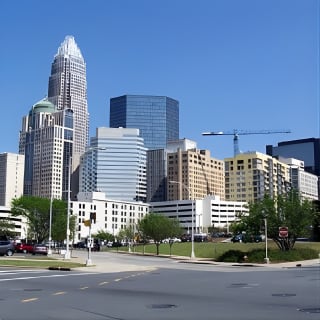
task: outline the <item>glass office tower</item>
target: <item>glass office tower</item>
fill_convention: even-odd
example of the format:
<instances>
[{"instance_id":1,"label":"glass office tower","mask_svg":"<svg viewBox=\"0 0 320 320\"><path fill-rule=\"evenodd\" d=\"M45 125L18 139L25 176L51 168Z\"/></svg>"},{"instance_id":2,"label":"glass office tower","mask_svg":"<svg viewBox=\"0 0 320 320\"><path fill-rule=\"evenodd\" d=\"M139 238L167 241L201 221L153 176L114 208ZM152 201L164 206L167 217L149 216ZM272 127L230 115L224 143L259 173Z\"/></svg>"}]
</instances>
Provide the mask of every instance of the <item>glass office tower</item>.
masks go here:
<instances>
[{"instance_id":1,"label":"glass office tower","mask_svg":"<svg viewBox=\"0 0 320 320\"><path fill-rule=\"evenodd\" d=\"M110 128L116 128L120 127L127 128L136 128L140 130L140 134L144 141L144 146L150 150L155 149L166 149L167 142L179 139L179 102L171 98L164 96L130 95L123 95L123 96L112 98L110 100Z\"/></svg>"},{"instance_id":2,"label":"glass office tower","mask_svg":"<svg viewBox=\"0 0 320 320\"><path fill-rule=\"evenodd\" d=\"M81 158L80 173L80 192L92 192L97 191L105 193L108 199L128 201L137 201L146 202L146 148L144 147L143 140L139 135L139 130L131 128L112 128L100 127L96 129L96 136L91 138L91 142L90 146Z\"/></svg>"}]
</instances>

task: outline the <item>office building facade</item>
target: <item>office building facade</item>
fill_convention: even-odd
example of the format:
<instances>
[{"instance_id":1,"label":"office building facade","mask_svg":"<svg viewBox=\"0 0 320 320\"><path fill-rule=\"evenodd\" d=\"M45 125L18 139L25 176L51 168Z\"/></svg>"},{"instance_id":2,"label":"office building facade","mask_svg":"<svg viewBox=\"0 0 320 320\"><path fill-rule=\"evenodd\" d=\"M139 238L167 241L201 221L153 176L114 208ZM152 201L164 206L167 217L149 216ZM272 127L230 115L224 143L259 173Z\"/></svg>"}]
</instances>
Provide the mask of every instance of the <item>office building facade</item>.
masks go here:
<instances>
[{"instance_id":1,"label":"office building facade","mask_svg":"<svg viewBox=\"0 0 320 320\"><path fill-rule=\"evenodd\" d=\"M80 192L100 191L105 193L108 199L128 201L139 201L146 202L146 148L144 147L143 140L140 136L138 129L126 128L111 128L101 127L96 129L96 136L91 138L90 146L81 158L80 173Z\"/></svg>"},{"instance_id":2,"label":"office building facade","mask_svg":"<svg viewBox=\"0 0 320 320\"><path fill-rule=\"evenodd\" d=\"M11 206L11 202L13 199L21 197L23 194L24 167L24 155L17 154L11 153L1 153L0 156L0 206L9 207Z\"/></svg>"},{"instance_id":3,"label":"office building facade","mask_svg":"<svg viewBox=\"0 0 320 320\"><path fill-rule=\"evenodd\" d=\"M89 118L87 102L87 94L86 65L83 56L73 36L67 36L61 44L54 58L51 68L51 74L49 78L48 91L48 99L56 106L57 110L71 109L74 114L74 144L72 156L72 183L71 187L73 196L78 192L78 182L79 184L78 168L80 161L80 157L85 151L88 144L89 136Z\"/></svg>"},{"instance_id":4,"label":"office building facade","mask_svg":"<svg viewBox=\"0 0 320 320\"><path fill-rule=\"evenodd\" d=\"M291 183L291 188L299 192L300 196L304 199L313 200L319 200L318 191L318 183L319 179L317 175L310 173L305 171L304 166L304 162L300 160L292 158L288 158L278 157L278 160L288 165L289 174Z\"/></svg>"},{"instance_id":5,"label":"office building facade","mask_svg":"<svg viewBox=\"0 0 320 320\"><path fill-rule=\"evenodd\" d=\"M23 117L19 145L19 154L25 155L24 178L24 195L29 195L48 198L52 197L58 199L67 199L69 187L69 170L73 147L73 112L70 108L57 111L54 105L45 98L34 105L27 116Z\"/></svg>"},{"instance_id":6,"label":"office building facade","mask_svg":"<svg viewBox=\"0 0 320 320\"><path fill-rule=\"evenodd\" d=\"M92 234L97 233L102 230L116 236L122 229L131 229L132 231L136 231L136 227L139 221L145 217L149 212L149 206L147 203L113 200L106 198L105 193L97 192L84 192L86 193L79 192L77 201L71 201L70 206L71 204L72 215L76 216L76 228L75 241L76 243L87 239L89 234L89 228L82 221L90 219L90 213L96 213L96 221L90 225Z\"/></svg>"},{"instance_id":7,"label":"office building facade","mask_svg":"<svg viewBox=\"0 0 320 320\"><path fill-rule=\"evenodd\" d=\"M225 184L226 200L231 201L235 201L254 202L262 199L266 195L273 197L278 195L287 193L291 186L288 165L279 161L276 158L257 152L240 153L233 158L225 158Z\"/></svg>"},{"instance_id":8,"label":"office building facade","mask_svg":"<svg viewBox=\"0 0 320 320\"><path fill-rule=\"evenodd\" d=\"M219 196L207 196L202 199L192 200L175 200L163 202L151 202L150 204L149 211L158 213L170 218L177 219L185 233L190 234L192 229L192 224L194 229L194 233L207 233L210 228L218 228L228 232L231 224L239 219L239 216L248 214L247 203L243 202L227 201L221 200Z\"/></svg>"},{"instance_id":9,"label":"office building facade","mask_svg":"<svg viewBox=\"0 0 320 320\"><path fill-rule=\"evenodd\" d=\"M320 176L320 138L308 138L306 139L302 139L289 141L279 142L277 146L267 145L266 148L266 153L271 156L274 157L293 158L301 160L304 162L304 170L313 174Z\"/></svg>"},{"instance_id":10,"label":"office building facade","mask_svg":"<svg viewBox=\"0 0 320 320\"><path fill-rule=\"evenodd\" d=\"M190 149L185 150L178 148L177 152L169 152L167 156L168 175L167 176L168 183L167 188L168 192L167 197L167 201L174 200L201 199L208 195L214 195L219 196L223 201L225 198L224 161L213 158L210 155L210 151L206 150Z\"/></svg>"},{"instance_id":11,"label":"office building facade","mask_svg":"<svg viewBox=\"0 0 320 320\"><path fill-rule=\"evenodd\" d=\"M147 202L167 201L167 149L156 149L154 150L148 150L147 153Z\"/></svg>"},{"instance_id":12,"label":"office building facade","mask_svg":"<svg viewBox=\"0 0 320 320\"><path fill-rule=\"evenodd\" d=\"M171 98L164 96L132 95L124 95L110 99L110 127L115 128L121 127L126 128L136 128L140 130L140 134L144 141L145 147L150 150L155 149L165 149L168 141L179 139L179 102Z\"/></svg>"}]
</instances>

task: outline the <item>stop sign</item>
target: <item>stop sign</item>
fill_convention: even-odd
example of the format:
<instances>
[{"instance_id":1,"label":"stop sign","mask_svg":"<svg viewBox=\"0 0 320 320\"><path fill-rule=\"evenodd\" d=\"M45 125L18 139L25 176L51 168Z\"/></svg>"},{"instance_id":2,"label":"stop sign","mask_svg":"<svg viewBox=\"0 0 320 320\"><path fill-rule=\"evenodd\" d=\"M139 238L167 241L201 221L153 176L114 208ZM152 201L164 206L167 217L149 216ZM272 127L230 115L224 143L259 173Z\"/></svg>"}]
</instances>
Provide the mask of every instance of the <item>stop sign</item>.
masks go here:
<instances>
[{"instance_id":1,"label":"stop sign","mask_svg":"<svg viewBox=\"0 0 320 320\"><path fill-rule=\"evenodd\" d=\"M279 227L279 237L285 238L283 237L288 237L288 227Z\"/></svg>"}]
</instances>

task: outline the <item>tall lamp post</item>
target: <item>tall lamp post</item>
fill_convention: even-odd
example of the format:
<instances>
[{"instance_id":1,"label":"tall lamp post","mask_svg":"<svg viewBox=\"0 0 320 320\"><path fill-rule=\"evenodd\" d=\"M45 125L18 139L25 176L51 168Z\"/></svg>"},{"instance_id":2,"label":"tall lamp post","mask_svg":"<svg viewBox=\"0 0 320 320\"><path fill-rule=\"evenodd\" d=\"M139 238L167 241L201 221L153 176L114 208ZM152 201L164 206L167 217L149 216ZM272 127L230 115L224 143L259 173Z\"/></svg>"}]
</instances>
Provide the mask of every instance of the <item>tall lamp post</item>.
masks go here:
<instances>
[{"instance_id":1,"label":"tall lamp post","mask_svg":"<svg viewBox=\"0 0 320 320\"><path fill-rule=\"evenodd\" d=\"M50 202L49 217L49 240L48 253L46 254L51 255L52 253L52 249L50 248L52 248L51 244L52 238L52 205L53 199L52 190L51 192Z\"/></svg>"},{"instance_id":2,"label":"tall lamp post","mask_svg":"<svg viewBox=\"0 0 320 320\"><path fill-rule=\"evenodd\" d=\"M70 229L70 201L71 183L71 170L72 158L71 155L69 159L68 172L68 187L67 206L67 222L66 241L66 250L64 258L66 259L70 259L71 256L70 255L69 243Z\"/></svg>"},{"instance_id":3,"label":"tall lamp post","mask_svg":"<svg viewBox=\"0 0 320 320\"><path fill-rule=\"evenodd\" d=\"M191 232L191 259L193 259L195 258L194 247L194 202L193 204L194 200L192 199L192 195L190 190L184 183L177 181L169 181L169 183L174 184L178 184L180 185L187 190L190 200L191 198L192 204L192 215Z\"/></svg>"},{"instance_id":4,"label":"tall lamp post","mask_svg":"<svg viewBox=\"0 0 320 320\"><path fill-rule=\"evenodd\" d=\"M267 218L263 209L264 222L265 232L265 255L264 262L268 264L269 264L268 251L268 246L267 235L268 237L267 228Z\"/></svg>"}]
</instances>

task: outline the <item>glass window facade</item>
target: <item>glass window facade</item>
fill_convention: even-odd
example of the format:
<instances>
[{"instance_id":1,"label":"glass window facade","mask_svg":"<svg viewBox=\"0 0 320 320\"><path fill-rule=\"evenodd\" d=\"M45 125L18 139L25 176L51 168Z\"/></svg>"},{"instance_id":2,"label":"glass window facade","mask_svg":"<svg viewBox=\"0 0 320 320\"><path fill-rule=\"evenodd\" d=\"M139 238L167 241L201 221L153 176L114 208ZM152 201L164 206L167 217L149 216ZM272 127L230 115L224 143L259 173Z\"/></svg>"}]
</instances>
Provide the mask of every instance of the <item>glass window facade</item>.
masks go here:
<instances>
[{"instance_id":1,"label":"glass window facade","mask_svg":"<svg viewBox=\"0 0 320 320\"><path fill-rule=\"evenodd\" d=\"M166 148L167 142L173 140L179 140L179 102L171 98L164 96L127 95L126 95L110 99L110 128L116 128L120 127L127 128L136 128L140 130L140 135L144 140L144 146L150 150L155 149L162 149Z\"/></svg>"}]
</instances>

